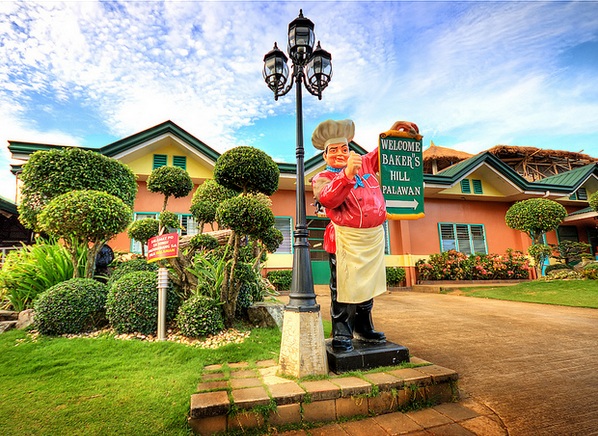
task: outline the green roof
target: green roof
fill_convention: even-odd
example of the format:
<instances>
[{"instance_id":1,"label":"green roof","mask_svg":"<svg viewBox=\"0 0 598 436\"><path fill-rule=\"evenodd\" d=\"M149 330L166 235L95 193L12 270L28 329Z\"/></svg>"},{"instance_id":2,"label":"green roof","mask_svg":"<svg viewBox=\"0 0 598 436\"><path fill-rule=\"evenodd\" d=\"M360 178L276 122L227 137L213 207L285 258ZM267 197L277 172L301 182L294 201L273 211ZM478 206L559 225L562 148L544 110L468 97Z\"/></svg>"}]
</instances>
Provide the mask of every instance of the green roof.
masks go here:
<instances>
[{"instance_id":1,"label":"green roof","mask_svg":"<svg viewBox=\"0 0 598 436\"><path fill-rule=\"evenodd\" d=\"M598 176L598 166L595 162L569 171L545 178L535 182L535 183L544 185L545 184L552 184L570 187L573 191L586 180L591 174L596 173Z\"/></svg>"}]
</instances>

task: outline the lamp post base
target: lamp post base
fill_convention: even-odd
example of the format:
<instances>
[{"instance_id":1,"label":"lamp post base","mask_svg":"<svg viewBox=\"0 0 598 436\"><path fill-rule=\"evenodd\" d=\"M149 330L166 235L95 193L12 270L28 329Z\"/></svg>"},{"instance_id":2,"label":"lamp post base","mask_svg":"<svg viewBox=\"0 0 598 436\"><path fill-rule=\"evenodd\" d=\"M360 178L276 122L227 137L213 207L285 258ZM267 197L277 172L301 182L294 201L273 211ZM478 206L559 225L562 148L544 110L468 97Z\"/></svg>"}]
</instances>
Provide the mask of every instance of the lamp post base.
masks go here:
<instances>
[{"instance_id":1,"label":"lamp post base","mask_svg":"<svg viewBox=\"0 0 598 436\"><path fill-rule=\"evenodd\" d=\"M328 364L321 315L320 311L312 312L304 312L285 309L279 362L280 372L284 375L300 378L310 375L328 375Z\"/></svg>"}]
</instances>

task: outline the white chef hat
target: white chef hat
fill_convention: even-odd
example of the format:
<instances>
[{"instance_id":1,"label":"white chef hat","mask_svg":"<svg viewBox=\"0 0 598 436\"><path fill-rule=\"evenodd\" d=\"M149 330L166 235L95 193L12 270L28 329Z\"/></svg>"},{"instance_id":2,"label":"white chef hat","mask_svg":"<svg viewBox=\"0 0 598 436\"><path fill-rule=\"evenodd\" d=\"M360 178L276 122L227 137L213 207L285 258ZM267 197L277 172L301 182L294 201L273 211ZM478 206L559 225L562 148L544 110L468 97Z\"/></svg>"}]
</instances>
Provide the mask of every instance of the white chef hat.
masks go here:
<instances>
[{"instance_id":1,"label":"white chef hat","mask_svg":"<svg viewBox=\"0 0 598 436\"><path fill-rule=\"evenodd\" d=\"M355 127L353 120L346 119L337 121L333 120L327 120L319 124L314 131L312 137L312 143L314 147L320 150L324 150L328 145L342 143L348 144L354 137Z\"/></svg>"}]
</instances>

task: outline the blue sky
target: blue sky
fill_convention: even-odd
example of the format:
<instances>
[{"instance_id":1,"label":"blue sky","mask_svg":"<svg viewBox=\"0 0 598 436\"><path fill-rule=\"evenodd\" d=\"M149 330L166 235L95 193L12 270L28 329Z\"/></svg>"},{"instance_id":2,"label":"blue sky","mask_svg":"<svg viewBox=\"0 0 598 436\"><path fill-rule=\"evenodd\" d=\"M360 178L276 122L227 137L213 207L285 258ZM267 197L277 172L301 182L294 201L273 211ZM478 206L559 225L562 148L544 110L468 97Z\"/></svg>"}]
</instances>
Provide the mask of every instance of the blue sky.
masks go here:
<instances>
[{"instance_id":1,"label":"blue sky","mask_svg":"<svg viewBox=\"0 0 598 436\"><path fill-rule=\"evenodd\" d=\"M275 102L261 75L264 54L272 49L274 41L284 50L288 23L297 17L300 8L315 24L316 39L332 54L333 78L321 101L304 91L303 106L307 158L316 153L309 140L316 124L328 118L352 118L356 125L355 141L370 151L377 145L377 135L401 119L417 122L425 142L475 153L499 144L532 146L586 153L598 158L598 2L590 1L374 1L261 2L251 1L124 1L0 2L0 195L14 200L15 180L9 169L8 140L100 147L170 119L220 152L240 144L262 148L278 161L295 162L295 91Z\"/></svg>"}]
</instances>

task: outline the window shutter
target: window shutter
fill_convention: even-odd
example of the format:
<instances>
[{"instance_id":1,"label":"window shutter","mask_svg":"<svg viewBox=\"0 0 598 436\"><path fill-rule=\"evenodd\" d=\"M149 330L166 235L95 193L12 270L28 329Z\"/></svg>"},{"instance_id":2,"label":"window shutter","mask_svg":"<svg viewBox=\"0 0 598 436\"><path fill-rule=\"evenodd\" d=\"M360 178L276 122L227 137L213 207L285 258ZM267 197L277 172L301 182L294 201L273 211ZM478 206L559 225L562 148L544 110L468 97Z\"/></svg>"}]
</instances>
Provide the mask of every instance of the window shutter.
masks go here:
<instances>
[{"instance_id":1,"label":"window shutter","mask_svg":"<svg viewBox=\"0 0 598 436\"><path fill-rule=\"evenodd\" d=\"M582 200L587 201L588 199L586 188L579 188L577 191L577 200Z\"/></svg>"},{"instance_id":2,"label":"window shutter","mask_svg":"<svg viewBox=\"0 0 598 436\"><path fill-rule=\"evenodd\" d=\"M461 192L467 194L471 193L471 189L470 182L468 179L465 179L461 180Z\"/></svg>"},{"instance_id":3,"label":"window shutter","mask_svg":"<svg viewBox=\"0 0 598 436\"><path fill-rule=\"evenodd\" d=\"M275 217L275 227L282 232L283 236L283 241L278 248L274 254L288 254L292 253L292 239L291 218L287 217Z\"/></svg>"},{"instance_id":4,"label":"window shutter","mask_svg":"<svg viewBox=\"0 0 598 436\"><path fill-rule=\"evenodd\" d=\"M479 195L483 194L482 183L482 181L480 180L474 179L473 181L472 179L473 186L473 190L474 194L478 194Z\"/></svg>"},{"instance_id":5,"label":"window shutter","mask_svg":"<svg viewBox=\"0 0 598 436\"><path fill-rule=\"evenodd\" d=\"M173 166L179 167L185 170L186 170L186 156L173 156Z\"/></svg>"},{"instance_id":6,"label":"window shutter","mask_svg":"<svg viewBox=\"0 0 598 436\"><path fill-rule=\"evenodd\" d=\"M471 244L469 236L469 226L462 224L457 224L456 229L458 245L458 251L468 255L471 254Z\"/></svg>"},{"instance_id":7,"label":"window shutter","mask_svg":"<svg viewBox=\"0 0 598 436\"><path fill-rule=\"evenodd\" d=\"M485 240L484 229L482 225L471 225L470 228L471 235L471 239L473 244L473 253L480 253L487 254L487 252Z\"/></svg>"},{"instance_id":8,"label":"window shutter","mask_svg":"<svg viewBox=\"0 0 598 436\"><path fill-rule=\"evenodd\" d=\"M440 224L441 249L442 251L457 250L453 224Z\"/></svg>"},{"instance_id":9,"label":"window shutter","mask_svg":"<svg viewBox=\"0 0 598 436\"><path fill-rule=\"evenodd\" d=\"M153 157L153 167L152 169L154 170L160 167L168 165L167 164L167 155L159 154L154 154Z\"/></svg>"}]
</instances>

